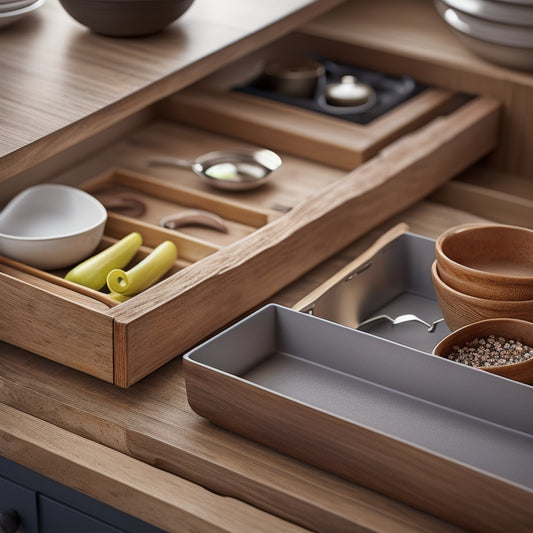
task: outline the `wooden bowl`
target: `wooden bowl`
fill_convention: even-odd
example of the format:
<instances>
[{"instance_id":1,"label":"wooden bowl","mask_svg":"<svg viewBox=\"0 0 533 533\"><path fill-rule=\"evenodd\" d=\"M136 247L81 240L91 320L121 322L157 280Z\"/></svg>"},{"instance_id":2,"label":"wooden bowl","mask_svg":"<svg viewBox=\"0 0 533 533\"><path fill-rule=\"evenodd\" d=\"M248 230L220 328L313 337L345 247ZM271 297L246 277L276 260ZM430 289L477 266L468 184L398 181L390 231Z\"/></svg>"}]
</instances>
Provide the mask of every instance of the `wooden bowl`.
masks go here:
<instances>
[{"instance_id":1,"label":"wooden bowl","mask_svg":"<svg viewBox=\"0 0 533 533\"><path fill-rule=\"evenodd\" d=\"M431 275L436 296L444 318L449 328L453 331L471 323L490 318L515 318L529 321L533 321L533 300L492 300L475 297L458 291L443 282L438 271L437 261L434 261L431 268Z\"/></svg>"},{"instance_id":2,"label":"wooden bowl","mask_svg":"<svg viewBox=\"0 0 533 533\"><path fill-rule=\"evenodd\" d=\"M493 335L507 339L512 339L533 348L533 322L507 318L499 319L489 319L476 322L463 327L453 332L446 337L434 348L433 353L445 358L452 352L454 346L462 347L468 342L476 338L485 338ZM498 366L476 367L482 370L524 383L533 384L533 358L520 362Z\"/></svg>"},{"instance_id":3,"label":"wooden bowl","mask_svg":"<svg viewBox=\"0 0 533 533\"><path fill-rule=\"evenodd\" d=\"M70 16L78 22L99 34L115 37L137 37L157 33L169 25L187 11L194 0L59 0L61 5Z\"/></svg>"},{"instance_id":4,"label":"wooden bowl","mask_svg":"<svg viewBox=\"0 0 533 533\"><path fill-rule=\"evenodd\" d=\"M446 284L460 292L476 297L493 300L533 300L533 230L515 226L495 224L467 224L452 228L438 237L435 246L435 252L441 278Z\"/></svg>"}]
</instances>

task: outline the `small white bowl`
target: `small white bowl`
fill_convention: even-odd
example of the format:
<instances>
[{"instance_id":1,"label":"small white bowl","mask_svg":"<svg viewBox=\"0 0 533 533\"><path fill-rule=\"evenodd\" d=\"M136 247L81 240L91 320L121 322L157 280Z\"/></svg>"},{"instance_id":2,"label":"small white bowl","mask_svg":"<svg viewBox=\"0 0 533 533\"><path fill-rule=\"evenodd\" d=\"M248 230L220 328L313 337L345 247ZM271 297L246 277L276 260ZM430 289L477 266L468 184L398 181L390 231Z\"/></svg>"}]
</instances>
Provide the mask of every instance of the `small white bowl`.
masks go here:
<instances>
[{"instance_id":1,"label":"small white bowl","mask_svg":"<svg viewBox=\"0 0 533 533\"><path fill-rule=\"evenodd\" d=\"M0 254L34 267L49 270L69 267L89 256L101 241L107 217L107 210L96 198L77 188L59 184L42 184L28 188L13 198L0 214Z\"/></svg>"}]
</instances>

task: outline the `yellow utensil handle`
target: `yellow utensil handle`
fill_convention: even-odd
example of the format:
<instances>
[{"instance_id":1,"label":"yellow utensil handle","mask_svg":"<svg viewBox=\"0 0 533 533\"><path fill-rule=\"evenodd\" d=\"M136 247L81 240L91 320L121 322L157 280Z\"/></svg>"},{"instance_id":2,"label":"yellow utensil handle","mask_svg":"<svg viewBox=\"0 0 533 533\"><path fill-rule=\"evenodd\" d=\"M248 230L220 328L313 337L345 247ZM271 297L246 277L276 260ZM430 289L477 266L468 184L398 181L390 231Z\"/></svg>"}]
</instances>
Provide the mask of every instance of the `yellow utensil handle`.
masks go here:
<instances>
[{"instance_id":1,"label":"yellow utensil handle","mask_svg":"<svg viewBox=\"0 0 533 533\"><path fill-rule=\"evenodd\" d=\"M165 241L157 247L144 259L127 272L120 269L113 269L107 276L107 286L112 293L116 293L127 296L131 296L139 293L152 285L162 277L172 266L177 258L177 249L174 243L170 241Z\"/></svg>"},{"instance_id":2,"label":"yellow utensil handle","mask_svg":"<svg viewBox=\"0 0 533 533\"><path fill-rule=\"evenodd\" d=\"M72 269L66 274L65 279L72 282L91 288L95 290L99 290L105 286L108 273L113 269L124 268L134 257L142 243L142 236L137 232L132 232L123 238L99 253L87 259Z\"/></svg>"}]
</instances>

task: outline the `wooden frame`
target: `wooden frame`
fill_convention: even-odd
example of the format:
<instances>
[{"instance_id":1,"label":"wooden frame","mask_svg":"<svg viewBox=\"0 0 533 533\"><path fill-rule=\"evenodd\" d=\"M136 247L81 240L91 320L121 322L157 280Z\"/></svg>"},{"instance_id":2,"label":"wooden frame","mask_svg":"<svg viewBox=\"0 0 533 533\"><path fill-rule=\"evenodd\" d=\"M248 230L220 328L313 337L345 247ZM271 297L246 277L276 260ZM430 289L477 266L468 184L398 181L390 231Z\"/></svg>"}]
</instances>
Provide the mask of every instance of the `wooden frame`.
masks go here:
<instances>
[{"instance_id":1,"label":"wooden frame","mask_svg":"<svg viewBox=\"0 0 533 533\"><path fill-rule=\"evenodd\" d=\"M9 342L122 387L128 387L249 310L363 234L423 198L493 149L496 145L500 107L497 101L488 97L473 98L443 114L458 95L435 89L405 104L367 128L299 110L287 112L286 108L246 96L208 89L197 92L187 90L161 103L160 110L164 120L181 120L202 128L200 132L218 131L230 138L262 143L296 158L292 168L306 172L308 161L317 161L327 169L345 169L342 177L316 190L306 190L305 197L283 216L256 206L251 195L223 201L212 195L165 183L130 171L113 170L85 186L90 188L109 179L137 188L142 195L188 195L209 208L218 205L225 216L241 217L252 214L254 230L236 241L222 246L188 236L181 236L149 223L112 214L106 232L115 239L137 227L147 234L147 244L152 248L161 237L174 239L183 249L184 264L178 264L169 277L128 301L112 307L68 289L63 282L55 284L54 279L13 265L0 264L0 286L7 296L0 312L0 338Z\"/></svg>"}]
</instances>

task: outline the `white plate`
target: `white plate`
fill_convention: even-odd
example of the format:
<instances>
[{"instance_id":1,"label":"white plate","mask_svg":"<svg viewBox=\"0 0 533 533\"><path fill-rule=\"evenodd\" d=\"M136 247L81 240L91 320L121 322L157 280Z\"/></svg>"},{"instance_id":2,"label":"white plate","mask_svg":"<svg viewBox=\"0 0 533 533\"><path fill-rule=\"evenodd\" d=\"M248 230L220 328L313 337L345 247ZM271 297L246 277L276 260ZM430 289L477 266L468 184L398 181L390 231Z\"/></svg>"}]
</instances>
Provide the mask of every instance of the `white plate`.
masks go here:
<instances>
[{"instance_id":1,"label":"white plate","mask_svg":"<svg viewBox=\"0 0 533 533\"><path fill-rule=\"evenodd\" d=\"M512 24L520 26L533 26L533 2L529 5L519 4L503 3L499 1L473 0L443 0L447 6L478 18L504 24Z\"/></svg>"},{"instance_id":2,"label":"white plate","mask_svg":"<svg viewBox=\"0 0 533 533\"><path fill-rule=\"evenodd\" d=\"M519 26L510 24L496 23L471 16L461 11L449 7L444 0L435 0L435 5L441 17L455 30L469 37L485 42L512 47L524 48L529 50L533 50L533 29L526 26Z\"/></svg>"},{"instance_id":3,"label":"white plate","mask_svg":"<svg viewBox=\"0 0 533 533\"><path fill-rule=\"evenodd\" d=\"M40 7L44 4L45 0L38 0L29 5L23 8L11 11L0 13L0 27L6 26L13 23L24 16L32 12Z\"/></svg>"},{"instance_id":4,"label":"white plate","mask_svg":"<svg viewBox=\"0 0 533 533\"><path fill-rule=\"evenodd\" d=\"M13 1L2 3L0 3L0 13L5 13L10 12L17 11L30 5L36 2L36 0L16 0L18 1Z\"/></svg>"}]
</instances>

